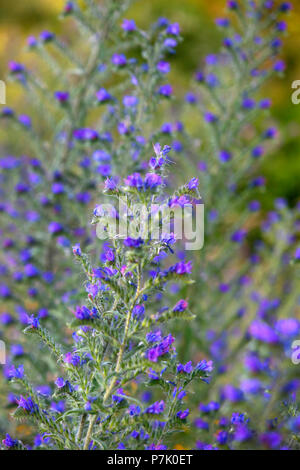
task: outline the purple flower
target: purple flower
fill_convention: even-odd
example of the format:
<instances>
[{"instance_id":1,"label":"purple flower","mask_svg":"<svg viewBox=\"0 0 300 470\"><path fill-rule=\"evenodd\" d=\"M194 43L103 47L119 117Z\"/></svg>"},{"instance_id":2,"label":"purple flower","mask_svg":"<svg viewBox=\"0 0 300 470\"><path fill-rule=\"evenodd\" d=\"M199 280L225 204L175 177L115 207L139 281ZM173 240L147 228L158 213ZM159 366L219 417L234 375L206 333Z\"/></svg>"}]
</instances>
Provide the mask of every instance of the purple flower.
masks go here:
<instances>
[{"instance_id":1,"label":"purple flower","mask_svg":"<svg viewBox=\"0 0 300 470\"><path fill-rule=\"evenodd\" d=\"M122 388L118 388L120 389L117 389L117 394L112 395L112 398L113 402L117 403L121 403L124 400L125 396L124 392Z\"/></svg>"},{"instance_id":2,"label":"purple flower","mask_svg":"<svg viewBox=\"0 0 300 470\"><path fill-rule=\"evenodd\" d=\"M278 342L278 337L274 330L266 323L260 320L254 320L251 324L249 328L249 334L254 338L260 341L264 342L268 344L274 344Z\"/></svg>"},{"instance_id":3,"label":"purple flower","mask_svg":"<svg viewBox=\"0 0 300 470\"><path fill-rule=\"evenodd\" d=\"M195 370L199 371L212 372L213 370L213 362L211 361L207 361L204 359L203 359L195 366Z\"/></svg>"},{"instance_id":4,"label":"purple flower","mask_svg":"<svg viewBox=\"0 0 300 470\"><path fill-rule=\"evenodd\" d=\"M15 62L11 61L10 63L9 61L9 69L12 74L22 73L25 72L25 68L22 64Z\"/></svg>"},{"instance_id":5,"label":"purple flower","mask_svg":"<svg viewBox=\"0 0 300 470\"><path fill-rule=\"evenodd\" d=\"M285 319L280 319L276 322L275 326L275 330L281 335L286 338L289 338L295 336L299 333L300 329L300 322L295 318L283 318Z\"/></svg>"},{"instance_id":6,"label":"purple flower","mask_svg":"<svg viewBox=\"0 0 300 470\"><path fill-rule=\"evenodd\" d=\"M135 21L131 19L132 20L124 19L121 26L123 30L128 32L132 32L136 30L136 26Z\"/></svg>"},{"instance_id":7,"label":"purple flower","mask_svg":"<svg viewBox=\"0 0 300 470\"><path fill-rule=\"evenodd\" d=\"M164 74L168 74L170 72L171 68L170 63L169 63L165 61L159 61L157 65L157 69L160 73Z\"/></svg>"},{"instance_id":8,"label":"purple flower","mask_svg":"<svg viewBox=\"0 0 300 470\"><path fill-rule=\"evenodd\" d=\"M61 103L66 103L69 99L70 95L69 92L65 91L56 91L54 94L55 98Z\"/></svg>"},{"instance_id":9,"label":"purple flower","mask_svg":"<svg viewBox=\"0 0 300 470\"><path fill-rule=\"evenodd\" d=\"M20 115L18 119L20 123L21 124L25 127L26 127L30 128L31 126L31 118L27 115Z\"/></svg>"},{"instance_id":10,"label":"purple flower","mask_svg":"<svg viewBox=\"0 0 300 470\"><path fill-rule=\"evenodd\" d=\"M287 23L284 21L279 21L278 23L277 21L276 28L279 32L283 32L286 31L287 27Z\"/></svg>"},{"instance_id":11,"label":"purple flower","mask_svg":"<svg viewBox=\"0 0 300 470\"><path fill-rule=\"evenodd\" d=\"M143 181L141 176L140 173L134 173L131 175L127 176L124 180L125 185L130 187L134 187L138 189L142 188L143 186Z\"/></svg>"},{"instance_id":12,"label":"purple flower","mask_svg":"<svg viewBox=\"0 0 300 470\"><path fill-rule=\"evenodd\" d=\"M182 364L178 364L177 369L177 371L178 373L183 372L187 374L189 374L193 372L193 370L192 361L190 361L184 365Z\"/></svg>"},{"instance_id":13,"label":"purple flower","mask_svg":"<svg viewBox=\"0 0 300 470\"><path fill-rule=\"evenodd\" d=\"M144 241L140 238L136 239L130 238L132 237L128 237L124 240L124 244L126 247L135 248L139 248L142 244L143 246Z\"/></svg>"},{"instance_id":14,"label":"purple flower","mask_svg":"<svg viewBox=\"0 0 300 470\"><path fill-rule=\"evenodd\" d=\"M98 132L93 129L89 128L83 128L79 129L76 129L73 134L73 135L76 140L83 141L95 141L99 139L99 137Z\"/></svg>"},{"instance_id":15,"label":"purple flower","mask_svg":"<svg viewBox=\"0 0 300 470\"><path fill-rule=\"evenodd\" d=\"M280 11L285 13L291 10L292 9L292 5L291 2L283 2L280 6L280 8L279 6Z\"/></svg>"},{"instance_id":16,"label":"purple flower","mask_svg":"<svg viewBox=\"0 0 300 470\"><path fill-rule=\"evenodd\" d=\"M232 157L232 154L229 152L225 150L221 150L219 154L219 157L220 161L224 163L230 161Z\"/></svg>"},{"instance_id":17,"label":"purple flower","mask_svg":"<svg viewBox=\"0 0 300 470\"><path fill-rule=\"evenodd\" d=\"M23 408L23 410L30 413L31 414L33 414L38 411L38 405L34 403L30 396L26 399L21 395L19 399L18 401L17 399L18 406L19 408Z\"/></svg>"},{"instance_id":18,"label":"purple flower","mask_svg":"<svg viewBox=\"0 0 300 470\"><path fill-rule=\"evenodd\" d=\"M188 189L191 190L197 189L199 184L199 178L193 177L187 184Z\"/></svg>"},{"instance_id":19,"label":"purple flower","mask_svg":"<svg viewBox=\"0 0 300 470\"><path fill-rule=\"evenodd\" d=\"M73 254L76 256L80 257L82 256L81 247L80 249L80 244L78 243L72 247Z\"/></svg>"},{"instance_id":20,"label":"purple flower","mask_svg":"<svg viewBox=\"0 0 300 470\"><path fill-rule=\"evenodd\" d=\"M19 379L23 379L24 375L24 367L25 366L21 365L17 367L16 368L13 364L9 370L8 372L8 376L11 380L11 378Z\"/></svg>"},{"instance_id":21,"label":"purple flower","mask_svg":"<svg viewBox=\"0 0 300 470\"><path fill-rule=\"evenodd\" d=\"M48 31L44 31L40 33L40 37L41 41L45 43L48 42L52 41L55 37L54 33L52 33Z\"/></svg>"},{"instance_id":22,"label":"purple flower","mask_svg":"<svg viewBox=\"0 0 300 470\"><path fill-rule=\"evenodd\" d=\"M275 449L279 447L282 438L278 432L268 432L260 435L259 438L260 441L266 448L271 449Z\"/></svg>"},{"instance_id":23,"label":"purple flower","mask_svg":"<svg viewBox=\"0 0 300 470\"><path fill-rule=\"evenodd\" d=\"M123 99L123 103L125 107L134 107L138 105L139 100L136 96L132 96L126 95Z\"/></svg>"},{"instance_id":24,"label":"purple flower","mask_svg":"<svg viewBox=\"0 0 300 470\"><path fill-rule=\"evenodd\" d=\"M165 404L163 400L159 401L158 403L158 401L149 406L145 411L146 414L161 414L163 413L165 408Z\"/></svg>"},{"instance_id":25,"label":"purple flower","mask_svg":"<svg viewBox=\"0 0 300 470\"><path fill-rule=\"evenodd\" d=\"M110 101L112 98L112 97L109 93L105 88L101 88L96 94L98 101L98 102L103 103Z\"/></svg>"},{"instance_id":26,"label":"purple flower","mask_svg":"<svg viewBox=\"0 0 300 470\"><path fill-rule=\"evenodd\" d=\"M233 9L234 10L238 9L238 2L234 0L228 0L227 2L227 6L229 9Z\"/></svg>"},{"instance_id":27,"label":"purple flower","mask_svg":"<svg viewBox=\"0 0 300 470\"><path fill-rule=\"evenodd\" d=\"M242 391L238 388L237 388L230 384L227 384L222 388L221 393L221 399L226 400L227 400L233 403L237 403L243 401L244 399L244 395Z\"/></svg>"},{"instance_id":28,"label":"purple flower","mask_svg":"<svg viewBox=\"0 0 300 470\"><path fill-rule=\"evenodd\" d=\"M170 351L170 348L175 339L173 337L170 333L168 336L164 337L162 341L153 348L149 349L146 353L146 356L149 360L153 362L157 362L158 358L166 354Z\"/></svg>"},{"instance_id":29,"label":"purple flower","mask_svg":"<svg viewBox=\"0 0 300 470\"><path fill-rule=\"evenodd\" d=\"M5 447L12 448L17 446L18 445L18 441L11 438L12 437L8 434L6 434L6 436L4 440L2 440L2 442Z\"/></svg>"},{"instance_id":30,"label":"purple flower","mask_svg":"<svg viewBox=\"0 0 300 470\"><path fill-rule=\"evenodd\" d=\"M178 36L180 33L180 25L177 23L172 23L174 24L169 24L166 31L168 35L169 34L171 35Z\"/></svg>"},{"instance_id":31,"label":"purple flower","mask_svg":"<svg viewBox=\"0 0 300 470\"><path fill-rule=\"evenodd\" d=\"M59 388L63 388L66 384L65 380L61 377L58 377L56 381L55 382L56 386Z\"/></svg>"},{"instance_id":32,"label":"purple flower","mask_svg":"<svg viewBox=\"0 0 300 470\"><path fill-rule=\"evenodd\" d=\"M151 332L146 335L146 339L148 343L153 343L161 341L162 338L161 331L159 330L155 332Z\"/></svg>"},{"instance_id":33,"label":"purple flower","mask_svg":"<svg viewBox=\"0 0 300 470\"><path fill-rule=\"evenodd\" d=\"M176 416L180 419L182 420L186 419L189 414L189 409L185 409L187 410L177 412Z\"/></svg>"},{"instance_id":34,"label":"purple flower","mask_svg":"<svg viewBox=\"0 0 300 470\"><path fill-rule=\"evenodd\" d=\"M132 313L133 317L134 317L138 320L142 320L144 317L145 308L144 305L137 305L133 308Z\"/></svg>"},{"instance_id":35,"label":"purple flower","mask_svg":"<svg viewBox=\"0 0 300 470\"><path fill-rule=\"evenodd\" d=\"M38 329L40 326L39 319L38 317L34 317L34 315L29 316L31 317L27 317L27 324L33 329Z\"/></svg>"},{"instance_id":36,"label":"purple flower","mask_svg":"<svg viewBox=\"0 0 300 470\"><path fill-rule=\"evenodd\" d=\"M177 41L173 38L168 38L164 40L164 45L168 50L169 48L169 52L174 52L174 49L177 45Z\"/></svg>"},{"instance_id":37,"label":"purple flower","mask_svg":"<svg viewBox=\"0 0 300 470\"><path fill-rule=\"evenodd\" d=\"M182 262L180 262L175 265L175 266L170 268L171 272L175 271L177 275L191 274L192 270L192 262L190 261L186 262L188 263Z\"/></svg>"},{"instance_id":38,"label":"purple flower","mask_svg":"<svg viewBox=\"0 0 300 470\"><path fill-rule=\"evenodd\" d=\"M66 364L70 364L74 366L74 367L78 367L80 364L81 360L79 355L74 354L70 352L69 352L64 355L64 361Z\"/></svg>"},{"instance_id":39,"label":"purple flower","mask_svg":"<svg viewBox=\"0 0 300 470\"><path fill-rule=\"evenodd\" d=\"M158 93L163 96L168 98L169 97L172 95L173 91L173 89L171 85L170 84L166 84L159 87Z\"/></svg>"},{"instance_id":40,"label":"purple flower","mask_svg":"<svg viewBox=\"0 0 300 470\"><path fill-rule=\"evenodd\" d=\"M174 306L173 311L174 312L181 312L185 311L188 307L188 302L185 300L182 299L177 302L178 303Z\"/></svg>"},{"instance_id":41,"label":"purple flower","mask_svg":"<svg viewBox=\"0 0 300 470\"><path fill-rule=\"evenodd\" d=\"M64 229L62 225L58 222L52 221L54 222L50 222L50 224L48 226L48 231L52 234L57 234L63 232Z\"/></svg>"},{"instance_id":42,"label":"purple flower","mask_svg":"<svg viewBox=\"0 0 300 470\"><path fill-rule=\"evenodd\" d=\"M247 235L247 231L242 229L235 231L231 236L231 241L238 243L242 243Z\"/></svg>"},{"instance_id":43,"label":"purple flower","mask_svg":"<svg viewBox=\"0 0 300 470\"><path fill-rule=\"evenodd\" d=\"M67 2L64 7L63 9L63 13L66 15L70 14L74 11L75 7L73 2L71 1L67 1Z\"/></svg>"},{"instance_id":44,"label":"purple flower","mask_svg":"<svg viewBox=\"0 0 300 470\"><path fill-rule=\"evenodd\" d=\"M145 176L145 187L151 189L153 189L158 186L162 185L163 181L161 176L157 174L153 173L147 173Z\"/></svg>"},{"instance_id":45,"label":"purple flower","mask_svg":"<svg viewBox=\"0 0 300 470\"><path fill-rule=\"evenodd\" d=\"M221 445L225 445L227 442L229 437L227 431L221 430L219 430L216 435L217 442Z\"/></svg>"},{"instance_id":46,"label":"purple flower","mask_svg":"<svg viewBox=\"0 0 300 470\"><path fill-rule=\"evenodd\" d=\"M214 74L213 73L209 73L205 78L205 80L208 86L212 88L214 88L218 86L220 82L219 81L218 77Z\"/></svg>"},{"instance_id":47,"label":"purple flower","mask_svg":"<svg viewBox=\"0 0 300 470\"><path fill-rule=\"evenodd\" d=\"M115 180L111 178L107 178L105 181L105 190L108 191L112 191L116 189L117 185L116 181Z\"/></svg>"},{"instance_id":48,"label":"purple flower","mask_svg":"<svg viewBox=\"0 0 300 470\"><path fill-rule=\"evenodd\" d=\"M245 97L242 103L243 108L248 109L250 110L255 108L256 103L255 100L248 97L246 99Z\"/></svg>"},{"instance_id":49,"label":"purple flower","mask_svg":"<svg viewBox=\"0 0 300 470\"><path fill-rule=\"evenodd\" d=\"M127 60L125 55L123 54L119 54L115 53L112 57L111 62L112 60L112 64L117 66L118 67L123 67L127 64Z\"/></svg>"},{"instance_id":50,"label":"purple flower","mask_svg":"<svg viewBox=\"0 0 300 470\"><path fill-rule=\"evenodd\" d=\"M217 18L215 21L216 25L220 27L228 27L230 24L230 22L228 18Z\"/></svg>"},{"instance_id":51,"label":"purple flower","mask_svg":"<svg viewBox=\"0 0 300 470\"><path fill-rule=\"evenodd\" d=\"M276 72L280 73L285 71L286 67L286 65L284 61L283 60L279 60L275 62L273 66L273 70Z\"/></svg>"}]
</instances>

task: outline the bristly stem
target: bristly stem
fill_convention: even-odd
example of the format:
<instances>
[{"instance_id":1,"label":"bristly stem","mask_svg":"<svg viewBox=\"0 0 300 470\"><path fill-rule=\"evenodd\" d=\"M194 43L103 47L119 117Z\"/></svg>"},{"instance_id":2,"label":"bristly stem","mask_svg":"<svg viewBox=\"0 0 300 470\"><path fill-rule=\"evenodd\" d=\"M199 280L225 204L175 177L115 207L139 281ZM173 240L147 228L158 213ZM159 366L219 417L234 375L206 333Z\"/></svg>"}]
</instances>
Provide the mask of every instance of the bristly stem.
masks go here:
<instances>
[{"instance_id":1,"label":"bristly stem","mask_svg":"<svg viewBox=\"0 0 300 470\"><path fill-rule=\"evenodd\" d=\"M138 264L137 271L137 287L135 296L131 306L128 311L126 318L124 333L124 337L118 354L117 361L115 369L115 373L118 374L120 371L122 363L124 353L126 348L129 330L130 324L131 319L134 306L139 297L141 289L141 276L140 267ZM84 445L84 450L88 450L93 430L94 425L97 419L97 415L95 415L90 418L90 421ZM103 400L103 404L105 404L111 393L117 381L117 377L114 377L104 395Z\"/></svg>"}]
</instances>

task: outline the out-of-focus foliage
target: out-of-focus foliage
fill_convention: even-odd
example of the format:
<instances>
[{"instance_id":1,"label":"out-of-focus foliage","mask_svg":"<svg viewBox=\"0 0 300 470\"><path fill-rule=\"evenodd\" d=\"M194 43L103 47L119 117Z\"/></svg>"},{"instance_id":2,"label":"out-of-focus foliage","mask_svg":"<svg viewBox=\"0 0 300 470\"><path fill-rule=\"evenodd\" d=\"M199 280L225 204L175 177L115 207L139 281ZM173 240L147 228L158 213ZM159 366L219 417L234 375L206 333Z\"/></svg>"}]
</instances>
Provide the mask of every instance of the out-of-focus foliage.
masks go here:
<instances>
[{"instance_id":1,"label":"out-of-focus foliage","mask_svg":"<svg viewBox=\"0 0 300 470\"><path fill-rule=\"evenodd\" d=\"M299 141L300 129L300 105L294 105L291 101L292 90L291 85L294 80L300 79L300 43L299 27L300 23L300 5L299 1L294 1L294 8L293 15L288 18L288 36L285 40L285 54L287 62L287 72L284 80L274 79L268 86L268 94L273 102L273 115L280 125L282 136L281 140L285 142L265 165L264 172L268 180L268 192L265 196L266 207L271 207L273 198L277 196L285 196L292 205L297 197L300 175ZM176 59L172 72L171 79L176 88L176 95L183 94L189 87L193 73L199 65L199 58L218 49L219 39L219 33L214 25L214 18L223 14L224 10L224 0L216 0L212 2L202 0L172 0L171 6L168 0L137 0L134 4L127 16L134 18L141 27L145 27L150 22L161 16L180 23L183 31L184 41L179 47L176 55ZM61 0L35 0L14 2L13 6L6 0L0 0L0 79L4 78L7 63L10 57L23 59L24 53L24 40L28 34L40 31L44 26L62 34L69 35L57 18L57 14L65 3ZM10 87L7 104L11 105L20 98L18 89Z\"/></svg>"}]
</instances>

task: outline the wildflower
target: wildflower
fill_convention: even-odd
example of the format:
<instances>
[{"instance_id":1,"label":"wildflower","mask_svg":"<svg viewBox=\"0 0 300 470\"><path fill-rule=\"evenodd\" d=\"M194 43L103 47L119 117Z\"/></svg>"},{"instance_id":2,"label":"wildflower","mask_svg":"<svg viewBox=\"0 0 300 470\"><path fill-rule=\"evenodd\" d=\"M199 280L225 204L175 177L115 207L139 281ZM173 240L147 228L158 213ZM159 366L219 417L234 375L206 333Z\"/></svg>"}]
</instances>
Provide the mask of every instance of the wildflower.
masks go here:
<instances>
[{"instance_id":1,"label":"wildflower","mask_svg":"<svg viewBox=\"0 0 300 470\"><path fill-rule=\"evenodd\" d=\"M171 35L178 36L180 33L180 27L178 23L172 23L174 24L169 24L166 31L168 35L169 34Z\"/></svg>"},{"instance_id":2,"label":"wildflower","mask_svg":"<svg viewBox=\"0 0 300 470\"><path fill-rule=\"evenodd\" d=\"M233 10L237 10L239 6L238 7L238 2L234 0L228 0L227 2L227 6L228 8Z\"/></svg>"},{"instance_id":3,"label":"wildflower","mask_svg":"<svg viewBox=\"0 0 300 470\"><path fill-rule=\"evenodd\" d=\"M81 359L79 355L74 354L70 352L69 352L64 355L64 361L66 364L70 364L74 366L74 367L78 367L80 365L81 361Z\"/></svg>"},{"instance_id":4,"label":"wildflower","mask_svg":"<svg viewBox=\"0 0 300 470\"><path fill-rule=\"evenodd\" d=\"M16 62L10 62L9 65L9 69L12 74L22 73L25 72L25 68L24 65L21 64Z\"/></svg>"},{"instance_id":5,"label":"wildflower","mask_svg":"<svg viewBox=\"0 0 300 470\"><path fill-rule=\"evenodd\" d=\"M145 175L145 179L144 183L146 188L153 189L158 186L162 185L163 181L161 176L157 174L153 173L148 173Z\"/></svg>"},{"instance_id":6,"label":"wildflower","mask_svg":"<svg viewBox=\"0 0 300 470\"><path fill-rule=\"evenodd\" d=\"M142 320L144 317L145 308L144 305L137 305L133 308L132 313L133 317L134 317L138 320Z\"/></svg>"},{"instance_id":7,"label":"wildflower","mask_svg":"<svg viewBox=\"0 0 300 470\"><path fill-rule=\"evenodd\" d=\"M157 69L160 73L164 74L168 74L170 72L171 68L170 63L169 63L165 61L159 61L157 65Z\"/></svg>"},{"instance_id":8,"label":"wildflower","mask_svg":"<svg viewBox=\"0 0 300 470\"><path fill-rule=\"evenodd\" d=\"M24 375L24 367L25 366L21 365L17 367L15 367L14 365L9 369L8 374L9 378L22 379L23 379Z\"/></svg>"},{"instance_id":9,"label":"wildflower","mask_svg":"<svg viewBox=\"0 0 300 470\"><path fill-rule=\"evenodd\" d=\"M11 437L7 432L5 439L1 441L5 447L12 448L16 447L18 445L18 441L11 438Z\"/></svg>"},{"instance_id":10,"label":"wildflower","mask_svg":"<svg viewBox=\"0 0 300 470\"><path fill-rule=\"evenodd\" d=\"M172 95L173 91L173 89L171 85L170 84L166 84L159 87L158 93L163 96L168 98Z\"/></svg>"},{"instance_id":11,"label":"wildflower","mask_svg":"<svg viewBox=\"0 0 300 470\"><path fill-rule=\"evenodd\" d=\"M53 40L54 40L55 36L54 33L52 33L48 31L44 31L40 33L40 37L41 41L45 43L50 42Z\"/></svg>"},{"instance_id":12,"label":"wildflower","mask_svg":"<svg viewBox=\"0 0 300 470\"><path fill-rule=\"evenodd\" d=\"M38 329L40 326L39 319L38 317L34 317L34 315L30 315L32 316L28 317L28 326L29 324L32 329Z\"/></svg>"},{"instance_id":13,"label":"wildflower","mask_svg":"<svg viewBox=\"0 0 300 470\"><path fill-rule=\"evenodd\" d=\"M39 409L37 404L35 404L31 398L32 397L29 397L26 399L21 395L19 399L17 400L18 406L18 407L23 409L25 411L30 413L31 414L37 413Z\"/></svg>"},{"instance_id":14,"label":"wildflower","mask_svg":"<svg viewBox=\"0 0 300 470\"><path fill-rule=\"evenodd\" d=\"M186 419L189 414L189 409L187 409L183 411L178 411L176 415L179 419L183 420Z\"/></svg>"},{"instance_id":15,"label":"wildflower","mask_svg":"<svg viewBox=\"0 0 300 470\"><path fill-rule=\"evenodd\" d=\"M63 388L66 384L65 380L61 377L58 377L56 381L55 380L55 384L56 384L58 388Z\"/></svg>"},{"instance_id":16,"label":"wildflower","mask_svg":"<svg viewBox=\"0 0 300 470\"><path fill-rule=\"evenodd\" d=\"M139 100L136 96L132 96L126 95L123 99L123 103L125 107L134 107L138 105Z\"/></svg>"},{"instance_id":17,"label":"wildflower","mask_svg":"<svg viewBox=\"0 0 300 470\"><path fill-rule=\"evenodd\" d=\"M70 95L69 92L63 91L56 91L54 94L55 98L61 103L66 103L69 99Z\"/></svg>"},{"instance_id":18,"label":"wildflower","mask_svg":"<svg viewBox=\"0 0 300 470\"><path fill-rule=\"evenodd\" d=\"M163 400L159 401L158 403L158 401L149 406L145 411L146 414L161 414L163 413L165 408L165 404Z\"/></svg>"},{"instance_id":19,"label":"wildflower","mask_svg":"<svg viewBox=\"0 0 300 470\"><path fill-rule=\"evenodd\" d=\"M71 14L74 10L75 7L73 2L71 1L67 1L64 7L63 12L66 15Z\"/></svg>"},{"instance_id":20,"label":"wildflower","mask_svg":"<svg viewBox=\"0 0 300 470\"><path fill-rule=\"evenodd\" d=\"M127 64L127 60L124 54L119 54L115 53L112 57L111 62L112 60L112 64L117 66L118 67L123 67Z\"/></svg>"},{"instance_id":21,"label":"wildflower","mask_svg":"<svg viewBox=\"0 0 300 470\"><path fill-rule=\"evenodd\" d=\"M73 254L76 256L81 257L82 255L82 253L81 248L79 243L75 244L72 248Z\"/></svg>"},{"instance_id":22,"label":"wildflower","mask_svg":"<svg viewBox=\"0 0 300 470\"><path fill-rule=\"evenodd\" d=\"M177 371L178 373L183 372L187 374L191 374L193 371L192 361L190 361L184 365L183 364L179 364L177 367Z\"/></svg>"},{"instance_id":23,"label":"wildflower","mask_svg":"<svg viewBox=\"0 0 300 470\"><path fill-rule=\"evenodd\" d=\"M52 221L54 222L50 222L50 224L48 226L48 231L52 234L57 234L63 232L64 229L62 225L58 222Z\"/></svg>"},{"instance_id":24,"label":"wildflower","mask_svg":"<svg viewBox=\"0 0 300 470\"><path fill-rule=\"evenodd\" d=\"M108 102L112 100L112 96L110 94L106 89L102 88L101 88L96 94L98 102L100 103L104 103Z\"/></svg>"},{"instance_id":25,"label":"wildflower","mask_svg":"<svg viewBox=\"0 0 300 470\"><path fill-rule=\"evenodd\" d=\"M124 244L126 247L135 248L139 248L143 245L144 241L140 238L136 239L130 238L132 237L128 237L124 240Z\"/></svg>"},{"instance_id":26,"label":"wildflower","mask_svg":"<svg viewBox=\"0 0 300 470\"><path fill-rule=\"evenodd\" d=\"M260 441L266 448L271 449L275 449L279 447L282 438L278 432L267 432L269 433L264 433L259 436L259 439Z\"/></svg>"},{"instance_id":27,"label":"wildflower","mask_svg":"<svg viewBox=\"0 0 300 470\"><path fill-rule=\"evenodd\" d=\"M221 430L219 430L216 435L216 438L219 444L221 445L225 445L227 443L228 439L228 435L227 431Z\"/></svg>"},{"instance_id":28,"label":"wildflower","mask_svg":"<svg viewBox=\"0 0 300 470\"><path fill-rule=\"evenodd\" d=\"M230 161L232 157L232 154L229 152L225 150L221 150L219 154L219 157L220 161L224 163Z\"/></svg>"},{"instance_id":29,"label":"wildflower","mask_svg":"<svg viewBox=\"0 0 300 470\"><path fill-rule=\"evenodd\" d=\"M183 300L178 301L176 305L173 308L173 312L181 312L185 311L188 307L188 303L187 301L182 299Z\"/></svg>"},{"instance_id":30,"label":"wildflower","mask_svg":"<svg viewBox=\"0 0 300 470\"><path fill-rule=\"evenodd\" d=\"M124 392L122 388L118 388L120 389L117 389L117 394L112 395L112 398L113 402L114 402L118 404L122 402L124 400L125 396Z\"/></svg>"},{"instance_id":31,"label":"wildflower","mask_svg":"<svg viewBox=\"0 0 300 470\"><path fill-rule=\"evenodd\" d=\"M122 28L123 30L128 32L132 32L136 30L136 26L135 21L131 19L132 20L124 19L122 24Z\"/></svg>"},{"instance_id":32,"label":"wildflower","mask_svg":"<svg viewBox=\"0 0 300 470\"><path fill-rule=\"evenodd\" d=\"M278 342L278 337L274 330L266 323L260 320L254 320L251 324L249 328L249 334L256 339L269 344L274 344Z\"/></svg>"},{"instance_id":33,"label":"wildflower","mask_svg":"<svg viewBox=\"0 0 300 470\"><path fill-rule=\"evenodd\" d=\"M199 371L203 371L210 372L213 370L213 362L211 361L202 360L195 366L195 370Z\"/></svg>"},{"instance_id":34,"label":"wildflower","mask_svg":"<svg viewBox=\"0 0 300 470\"><path fill-rule=\"evenodd\" d=\"M146 335L146 339L148 343L155 343L161 341L162 337L161 331L159 330L155 332L151 332Z\"/></svg>"}]
</instances>

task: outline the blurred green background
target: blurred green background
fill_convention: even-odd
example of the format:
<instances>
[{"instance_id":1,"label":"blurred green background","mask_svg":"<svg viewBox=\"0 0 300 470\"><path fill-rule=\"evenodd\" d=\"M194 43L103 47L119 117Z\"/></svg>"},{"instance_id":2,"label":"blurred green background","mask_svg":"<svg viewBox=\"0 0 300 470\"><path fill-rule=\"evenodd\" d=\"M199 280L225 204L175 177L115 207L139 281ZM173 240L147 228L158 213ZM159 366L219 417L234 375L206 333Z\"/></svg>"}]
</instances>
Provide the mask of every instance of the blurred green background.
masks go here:
<instances>
[{"instance_id":1,"label":"blurred green background","mask_svg":"<svg viewBox=\"0 0 300 470\"><path fill-rule=\"evenodd\" d=\"M300 105L294 105L291 101L292 90L291 85L294 80L300 79L300 34L300 2L295 0L293 14L288 16L289 33L285 39L284 57L287 63L287 70L283 80L275 77L264 93L271 98L274 104L272 112L274 123L280 127L280 139L277 151L270 157L264 165L263 171L268 181L268 191L265 198L266 206L271 205L274 197L285 196L293 206L299 196L300 166ZM144 27L161 16L167 17L173 22L179 22L183 30L184 41L180 46L176 55L172 60L173 64L171 80L177 93L183 93L189 89L193 73L202 62L205 55L217 51L220 44L220 33L215 26L213 18L224 15L225 5L225 0L153 0L136 0L126 16L135 19L140 27ZM0 0L0 79L5 79L8 60L28 60L24 51L25 40L28 35L38 34L41 29L50 29L62 35L68 35L71 25L59 20L58 15L64 4L65 0L16 0L12 3L7 0ZM13 107L21 98L21 90L12 86L8 87L7 104Z\"/></svg>"}]
</instances>

